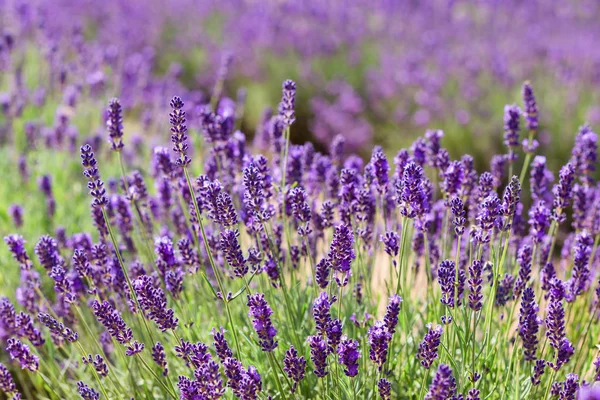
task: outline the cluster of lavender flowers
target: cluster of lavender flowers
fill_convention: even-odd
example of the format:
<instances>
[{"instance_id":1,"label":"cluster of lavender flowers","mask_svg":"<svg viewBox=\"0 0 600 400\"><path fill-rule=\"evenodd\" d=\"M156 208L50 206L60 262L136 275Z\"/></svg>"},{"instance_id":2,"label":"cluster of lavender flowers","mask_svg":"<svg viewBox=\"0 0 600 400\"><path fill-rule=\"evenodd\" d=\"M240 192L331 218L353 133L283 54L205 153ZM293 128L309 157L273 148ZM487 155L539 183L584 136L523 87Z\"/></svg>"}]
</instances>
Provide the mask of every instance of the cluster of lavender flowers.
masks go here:
<instances>
[{"instance_id":1,"label":"cluster of lavender flowers","mask_svg":"<svg viewBox=\"0 0 600 400\"><path fill-rule=\"evenodd\" d=\"M477 160L467 154L453 160L441 130L430 130L389 159L382 147L375 147L368 162L349 152L344 136L336 136L326 154L316 150L312 143L294 144L289 140L296 127L296 82L285 80L277 114L264 116L252 141L239 129L243 103L224 96L224 86L218 81L212 99L181 96L162 103L163 118L156 117L144 126L171 148L135 143L125 128L136 113L129 98L107 100L102 134L111 147L74 135L80 159L59 144L48 152L66 158L69 168L41 171L27 158L19 178L27 186L33 172L45 199L44 224L31 224L28 203L11 207L17 231L41 237L31 247L20 234L6 235L4 253L12 255L14 272L5 282L18 282L0 301L0 340L5 350L0 369L0 389L10 397L97 398L165 398L191 400L225 398L422 398L429 399L534 398L591 396L593 383L600 380L600 357L593 349L599 330L600 289L597 248L600 241L600 186L596 185L597 136L588 124L579 129L571 157L555 179L538 150L540 115L531 83L524 84L522 105L505 107L504 132L505 153L493 156L486 171L476 170ZM58 142L74 121L64 117L51 135ZM64 100L74 111L78 95ZM225 58L219 79L224 79L228 62ZM67 223L58 226L57 216L65 214Z\"/></svg>"}]
</instances>

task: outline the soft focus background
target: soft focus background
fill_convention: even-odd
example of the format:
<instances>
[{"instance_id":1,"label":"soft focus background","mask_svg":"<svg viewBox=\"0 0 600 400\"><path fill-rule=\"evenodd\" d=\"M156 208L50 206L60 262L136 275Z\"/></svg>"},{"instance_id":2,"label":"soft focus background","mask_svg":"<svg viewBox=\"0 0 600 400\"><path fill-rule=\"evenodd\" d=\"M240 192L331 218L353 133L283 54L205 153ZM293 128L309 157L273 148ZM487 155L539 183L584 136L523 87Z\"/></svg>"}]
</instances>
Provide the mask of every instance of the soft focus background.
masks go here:
<instances>
[{"instance_id":1,"label":"soft focus background","mask_svg":"<svg viewBox=\"0 0 600 400\"><path fill-rule=\"evenodd\" d=\"M42 97L50 95L43 82L63 74L76 91L92 91L100 103L118 94L129 113L144 109L137 131L143 136L144 127L153 117L149 104L156 105L185 88L184 98L201 103L212 90L220 73L226 74L224 93L231 97L248 96L241 129L251 137L267 106L277 104L281 82L288 77L298 82L297 121L292 133L293 142L314 141L319 150L327 150L327 145L338 132L346 137L348 151L366 153L373 143L383 144L390 152L407 145L427 128L442 128L446 134L445 144L453 156L469 152L488 156L501 148L503 105L520 100L519 87L524 80L532 81L542 113L539 139L553 169L568 158L570 145L562 146L560 140L574 137L579 125L587 120L593 127L600 122L600 47L593 41L600 36L600 4L597 0L553 1L454 1L448 0L406 1L330 0L288 1L217 0L131 1L110 0L101 2L80 0L34 1L0 0L0 29L19 41L29 41L9 58L7 44L0 46L0 69L17 62L21 71L21 84L46 93L27 92ZM0 101L5 109L29 102L6 77L0 81ZM38 116L33 120L46 119L50 124L54 115Z\"/></svg>"}]
</instances>

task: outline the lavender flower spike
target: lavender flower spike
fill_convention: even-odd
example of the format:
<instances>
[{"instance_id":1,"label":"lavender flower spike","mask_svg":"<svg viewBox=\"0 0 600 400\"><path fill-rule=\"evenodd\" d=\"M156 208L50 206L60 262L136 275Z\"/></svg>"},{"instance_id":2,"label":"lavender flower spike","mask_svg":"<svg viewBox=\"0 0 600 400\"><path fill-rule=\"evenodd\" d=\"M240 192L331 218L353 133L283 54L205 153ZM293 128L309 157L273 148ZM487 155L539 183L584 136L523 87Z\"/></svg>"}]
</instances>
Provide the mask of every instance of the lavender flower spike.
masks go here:
<instances>
[{"instance_id":1,"label":"lavender flower spike","mask_svg":"<svg viewBox=\"0 0 600 400\"><path fill-rule=\"evenodd\" d=\"M456 381L452 374L453 372L451 368L445 364L441 364L438 369L427 394L424 398L426 400L447 400L452 399L456 391Z\"/></svg>"},{"instance_id":2,"label":"lavender flower spike","mask_svg":"<svg viewBox=\"0 0 600 400\"><path fill-rule=\"evenodd\" d=\"M370 349L369 357L378 367L379 371L381 371L387 359L389 343L390 343L392 336L385 323L381 321L377 321L368 331L369 336L368 341L371 348Z\"/></svg>"},{"instance_id":3,"label":"lavender flower spike","mask_svg":"<svg viewBox=\"0 0 600 400\"><path fill-rule=\"evenodd\" d=\"M283 360L284 365L283 368L288 377L294 382L292 388L292 393L295 393L298 383L305 377L306 362L305 358L301 356L299 357L296 350L293 346L289 346L291 347L286 351L284 361Z\"/></svg>"},{"instance_id":4,"label":"lavender flower spike","mask_svg":"<svg viewBox=\"0 0 600 400\"><path fill-rule=\"evenodd\" d=\"M174 315L173 309L167 308L167 303L166 296L162 288L154 286L153 279L146 275L142 275L133 282L133 287L138 299L140 306L145 312L148 317L155 322L162 331L166 331L170 329L175 329L178 324L178 320Z\"/></svg>"},{"instance_id":5,"label":"lavender flower spike","mask_svg":"<svg viewBox=\"0 0 600 400\"><path fill-rule=\"evenodd\" d=\"M122 136L123 138L123 121L121 104L117 98L114 98L109 101L109 105L107 111L106 127L109 134L111 145L112 150L119 152L123 147Z\"/></svg>"},{"instance_id":6,"label":"lavender flower spike","mask_svg":"<svg viewBox=\"0 0 600 400\"><path fill-rule=\"evenodd\" d=\"M524 114L526 122L527 129L535 133L538 128L538 121L539 117L538 113L538 109L535 97L531 83L528 81L523 84L522 92L524 105Z\"/></svg>"},{"instance_id":7,"label":"lavender flower spike","mask_svg":"<svg viewBox=\"0 0 600 400\"><path fill-rule=\"evenodd\" d=\"M538 310L538 306L535 301L535 296L533 288L529 287L524 290L521 302L521 306L519 320L519 335L523 341L524 357L525 361L534 361L535 359L538 341L537 335L539 330L540 320L537 315Z\"/></svg>"},{"instance_id":8,"label":"lavender flower spike","mask_svg":"<svg viewBox=\"0 0 600 400\"><path fill-rule=\"evenodd\" d=\"M344 366L344 373L349 377L355 377L358 373L358 361L360 357L359 345L358 341L343 337L338 347L339 363Z\"/></svg>"},{"instance_id":9,"label":"lavender flower spike","mask_svg":"<svg viewBox=\"0 0 600 400\"><path fill-rule=\"evenodd\" d=\"M296 84L294 81L288 79L283 82L282 89L282 97L281 101L279 105L279 114L281 119L286 127L290 127L295 121L295 114L294 110L295 106Z\"/></svg>"},{"instance_id":10,"label":"lavender flower spike","mask_svg":"<svg viewBox=\"0 0 600 400\"><path fill-rule=\"evenodd\" d=\"M100 178L99 171L97 167L97 162L91 147L89 144L85 144L80 148L81 153L82 165L84 169L83 175L89 180L87 186L90 191L90 193L94 198L93 207L105 207L108 203L108 199L106 196L106 192L104 188L104 183Z\"/></svg>"},{"instance_id":11,"label":"lavender flower spike","mask_svg":"<svg viewBox=\"0 0 600 400\"><path fill-rule=\"evenodd\" d=\"M13 393L17 394L17 388L12 376L9 371L4 364L0 363L0 390L8 395Z\"/></svg>"},{"instance_id":12,"label":"lavender flower spike","mask_svg":"<svg viewBox=\"0 0 600 400\"><path fill-rule=\"evenodd\" d=\"M271 319L273 312L265 299L264 294L256 293L252 295L249 295L247 304L249 308L248 316L252 318L254 328L256 331L259 338L259 344L264 352L271 352L276 348L278 344L274 339L277 333L277 331L273 325Z\"/></svg>"},{"instance_id":13,"label":"lavender flower spike","mask_svg":"<svg viewBox=\"0 0 600 400\"><path fill-rule=\"evenodd\" d=\"M179 157L176 162L177 165L185 168L187 166L191 163L191 159L187 155L188 148L187 139L186 112L183 110L184 104L180 97L174 96L170 103L172 110L173 111L169 114L171 127L171 140L173 144L173 151L177 153Z\"/></svg>"},{"instance_id":14,"label":"lavender flower spike","mask_svg":"<svg viewBox=\"0 0 600 400\"><path fill-rule=\"evenodd\" d=\"M328 347L326 341L320 336L314 335L316 336L309 336L307 340L309 344L311 351L311 359L314 365L314 373L317 377L322 378L328 374L327 369L327 363Z\"/></svg>"},{"instance_id":15,"label":"lavender flower spike","mask_svg":"<svg viewBox=\"0 0 600 400\"><path fill-rule=\"evenodd\" d=\"M20 364L22 369L28 369L34 372L39 369L39 361L38 357L31 353L29 346L24 344L16 338L10 338L7 342L6 350L10 356L13 360L18 360Z\"/></svg>"},{"instance_id":16,"label":"lavender flower spike","mask_svg":"<svg viewBox=\"0 0 600 400\"><path fill-rule=\"evenodd\" d=\"M431 322L426 326L428 330L423 340L420 344L418 349L417 356L420 360L421 365L427 369L428 369L432 366L433 362L438 356L438 349L440 345L441 341L441 337L443 330L442 326L438 326L433 329Z\"/></svg>"},{"instance_id":17,"label":"lavender flower spike","mask_svg":"<svg viewBox=\"0 0 600 400\"><path fill-rule=\"evenodd\" d=\"M58 321L48 314L46 313L39 313L38 318L42 324L49 328L52 334L63 337L65 339L70 342L74 342L78 340L78 334L70 329L64 326L64 324Z\"/></svg>"}]
</instances>

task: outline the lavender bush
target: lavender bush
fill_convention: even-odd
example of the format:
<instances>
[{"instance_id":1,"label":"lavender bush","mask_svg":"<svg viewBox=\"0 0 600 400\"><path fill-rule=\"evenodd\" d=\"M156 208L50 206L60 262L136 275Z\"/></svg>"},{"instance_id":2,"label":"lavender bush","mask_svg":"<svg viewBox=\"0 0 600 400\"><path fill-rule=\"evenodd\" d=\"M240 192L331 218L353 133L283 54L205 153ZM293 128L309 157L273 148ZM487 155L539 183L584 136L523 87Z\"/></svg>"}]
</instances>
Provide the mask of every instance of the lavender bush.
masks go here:
<instances>
[{"instance_id":1,"label":"lavender bush","mask_svg":"<svg viewBox=\"0 0 600 400\"><path fill-rule=\"evenodd\" d=\"M61 15L75 6L65 0L56 8L22 2L0 5L11 28L0 40L0 228L6 245L0 249L0 391L9 399L594 399L600 379L600 353L595 342L600 333L600 186L596 183L597 137L592 125L580 121L568 162L556 171L542 154L543 130L550 111L538 105L537 83L522 83L521 100L505 106L493 139L505 144L502 153L484 159L448 151L449 137L440 130L427 130L410 147L389 154L390 149L374 146L368 161L353 153L353 137L336 135L326 152L290 140L302 128L301 101L304 87L293 80L284 80L272 106L252 131L244 118L253 90L228 98L235 68L232 57L221 55L206 95L185 89L175 66L163 77L154 76L152 66L157 55L148 48L168 36L169 18L185 18L175 5L161 16L150 10L132 11L124 24L102 10L128 11L120 1L89 13L99 32L86 32L84 25L75 25L64 43ZM290 15L310 15L310 21L334 14L356 22L352 31L341 25L339 43L329 38L295 49L305 55L329 54L344 44L379 39L359 13L367 4L358 3L345 12L288 6ZM335 90L347 111L342 118L360 132L363 111L351 86L338 82ZM260 73L249 53L265 46L277 51L302 32L301 26L287 31L276 44L258 35L241 54L251 57L245 67L250 76ZM460 12L485 16L488 5L472 9L462 1L444 11L424 7L416 16L455 15ZM141 28L125 49L104 47L115 39L106 34ZM249 18L227 2L216 8L226 16L222 26ZM269 5L253 21L267 20L262 29L274 29L280 6ZM373 17L392 10L387 19L407 9L375 8ZM194 34L183 29L179 40L184 49ZM456 39L478 30L466 22ZM212 15L213 9L192 8L191 15ZM232 45L247 25L242 23L233 31ZM319 128L345 133L344 124ZM40 58L39 70L30 69L28 60ZM586 2L576 3L590 13L597 9ZM387 98L370 92L383 103L369 103L380 108ZM439 45L433 34L430 51Z\"/></svg>"}]
</instances>

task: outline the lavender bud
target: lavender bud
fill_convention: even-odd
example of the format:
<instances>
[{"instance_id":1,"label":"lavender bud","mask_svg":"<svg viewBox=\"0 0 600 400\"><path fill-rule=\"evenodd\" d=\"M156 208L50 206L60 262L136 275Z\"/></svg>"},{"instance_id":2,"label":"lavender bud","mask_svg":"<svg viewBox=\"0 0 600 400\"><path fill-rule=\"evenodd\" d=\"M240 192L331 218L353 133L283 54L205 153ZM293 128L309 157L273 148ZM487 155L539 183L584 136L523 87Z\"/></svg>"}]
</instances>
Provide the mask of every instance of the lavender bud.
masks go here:
<instances>
[{"instance_id":1,"label":"lavender bud","mask_svg":"<svg viewBox=\"0 0 600 400\"><path fill-rule=\"evenodd\" d=\"M121 104L117 98L114 98L109 101L109 105L106 111L107 118L106 119L106 127L109 134L111 145L112 150L116 151L120 151L123 147L122 136L123 138L123 121Z\"/></svg>"},{"instance_id":2,"label":"lavender bud","mask_svg":"<svg viewBox=\"0 0 600 400\"><path fill-rule=\"evenodd\" d=\"M177 153L179 157L176 162L177 165L185 168L191 163L191 159L187 155L188 148L187 139L186 113L183 109L184 104L180 97L174 96L170 103L172 110L173 111L169 114L171 127L171 140L173 144L173 151Z\"/></svg>"}]
</instances>

